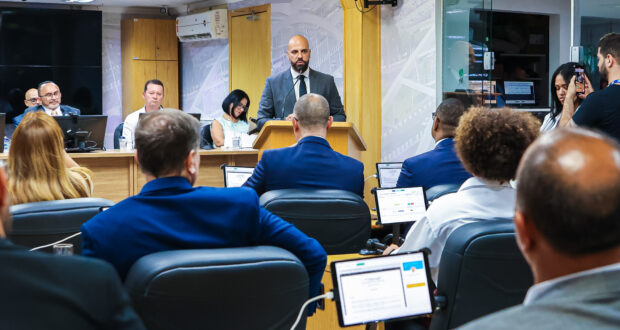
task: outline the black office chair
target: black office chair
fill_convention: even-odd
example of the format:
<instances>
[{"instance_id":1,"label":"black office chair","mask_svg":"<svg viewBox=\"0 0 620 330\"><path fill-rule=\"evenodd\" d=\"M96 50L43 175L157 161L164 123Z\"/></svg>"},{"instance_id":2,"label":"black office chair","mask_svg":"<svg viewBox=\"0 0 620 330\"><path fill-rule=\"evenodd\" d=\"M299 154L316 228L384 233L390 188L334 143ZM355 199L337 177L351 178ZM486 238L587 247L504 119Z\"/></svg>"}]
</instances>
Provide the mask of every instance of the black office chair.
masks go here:
<instances>
[{"instance_id":1,"label":"black office chair","mask_svg":"<svg viewBox=\"0 0 620 330\"><path fill-rule=\"evenodd\" d=\"M201 138L201 143L200 145L201 149L213 149L213 140L211 134L211 124L206 124L201 130L201 134L200 132Z\"/></svg>"},{"instance_id":2,"label":"black office chair","mask_svg":"<svg viewBox=\"0 0 620 330\"><path fill-rule=\"evenodd\" d=\"M369 208L360 196L349 191L325 189L284 189L265 192L260 198L260 203L268 210L294 225L307 235L318 240L328 254L335 254L356 253L365 246L366 241L370 238L371 224Z\"/></svg>"},{"instance_id":3,"label":"black office chair","mask_svg":"<svg viewBox=\"0 0 620 330\"><path fill-rule=\"evenodd\" d=\"M305 267L293 254L280 248L268 246L234 248L168 251L151 254L140 258L131 268L125 281L125 286L133 300L133 305L148 329L288 329L292 326L303 303L308 299L309 281ZM305 312L303 320L297 329L305 329Z\"/></svg>"},{"instance_id":4,"label":"black office chair","mask_svg":"<svg viewBox=\"0 0 620 330\"><path fill-rule=\"evenodd\" d=\"M528 289L533 283L533 278L529 267L517 246L515 239L514 226L511 219L487 220L464 225L453 232L449 237L441 256L436 300L440 308L435 312L431 324L431 329L452 329L477 318L494 312L504 308L522 303Z\"/></svg>"},{"instance_id":5,"label":"black office chair","mask_svg":"<svg viewBox=\"0 0 620 330\"><path fill-rule=\"evenodd\" d=\"M125 123L121 123L115 128L114 133L114 149L120 149L120 140L122 135L124 124Z\"/></svg>"},{"instance_id":6,"label":"black office chair","mask_svg":"<svg viewBox=\"0 0 620 330\"><path fill-rule=\"evenodd\" d=\"M10 207L10 212L13 218L13 228L9 238L13 243L32 248L56 242L73 234L80 232L81 225L106 208L112 206L114 202L101 198L78 198L64 200L37 202L14 205ZM81 254L82 239L79 235L65 242L73 244L74 254ZM52 246L40 251L52 252Z\"/></svg>"},{"instance_id":7,"label":"black office chair","mask_svg":"<svg viewBox=\"0 0 620 330\"><path fill-rule=\"evenodd\" d=\"M433 200L438 198L444 195L457 192L461 185L462 184L441 184L443 185L438 185L428 188L425 193L428 202L432 202Z\"/></svg>"}]
</instances>

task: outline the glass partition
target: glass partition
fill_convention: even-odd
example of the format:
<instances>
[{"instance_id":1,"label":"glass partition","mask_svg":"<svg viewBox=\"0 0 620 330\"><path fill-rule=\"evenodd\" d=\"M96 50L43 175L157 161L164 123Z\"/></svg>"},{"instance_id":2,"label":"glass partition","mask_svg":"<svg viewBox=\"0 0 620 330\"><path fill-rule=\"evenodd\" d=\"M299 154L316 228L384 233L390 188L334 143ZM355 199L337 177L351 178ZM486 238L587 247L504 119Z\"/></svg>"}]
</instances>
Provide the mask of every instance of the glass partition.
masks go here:
<instances>
[{"instance_id":1,"label":"glass partition","mask_svg":"<svg viewBox=\"0 0 620 330\"><path fill-rule=\"evenodd\" d=\"M496 82L492 80L492 71L494 62L491 43L492 29L492 0L475 0L465 1L443 0L442 25L442 57L441 61L442 83L442 99L453 97L459 99L467 106L485 104L496 105L498 100Z\"/></svg>"}]
</instances>

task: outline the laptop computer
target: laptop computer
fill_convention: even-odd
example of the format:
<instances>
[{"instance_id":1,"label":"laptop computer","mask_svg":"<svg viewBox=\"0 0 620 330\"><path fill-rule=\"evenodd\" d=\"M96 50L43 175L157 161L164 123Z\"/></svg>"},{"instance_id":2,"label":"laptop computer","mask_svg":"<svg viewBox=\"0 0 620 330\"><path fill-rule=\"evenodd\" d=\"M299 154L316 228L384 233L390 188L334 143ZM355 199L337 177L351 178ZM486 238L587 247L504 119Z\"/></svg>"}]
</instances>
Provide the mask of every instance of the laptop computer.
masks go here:
<instances>
[{"instance_id":1,"label":"laptop computer","mask_svg":"<svg viewBox=\"0 0 620 330\"><path fill-rule=\"evenodd\" d=\"M377 212L378 222L382 224L391 224L417 221L423 218L428 205L425 192L423 187L409 187L405 188L379 188L374 190Z\"/></svg>"},{"instance_id":2,"label":"laptop computer","mask_svg":"<svg viewBox=\"0 0 620 330\"><path fill-rule=\"evenodd\" d=\"M201 118L201 114L199 113L187 113L190 115L194 117L195 117L199 122ZM142 116L146 114L146 112L144 113L140 113L139 116L139 121L142 117Z\"/></svg>"},{"instance_id":3,"label":"laptop computer","mask_svg":"<svg viewBox=\"0 0 620 330\"><path fill-rule=\"evenodd\" d=\"M432 314L435 306L433 297L427 255L422 251L385 256L341 261L331 263L331 271L334 288L334 298L336 302L339 323L341 327L398 319L413 318Z\"/></svg>"},{"instance_id":4,"label":"laptop computer","mask_svg":"<svg viewBox=\"0 0 620 330\"><path fill-rule=\"evenodd\" d=\"M403 162L381 162L376 164L377 170L377 176L379 183L379 188L390 188L395 187L399 177Z\"/></svg>"},{"instance_id":5,"label":"laptop computer","mask_svg":"<svg viewBox=\"0 0 620 330\"><path fill-rule=\"evenodd\" d=\"M246 181L253 173L255 167L247 167L235 166L223 165L222 167L224 175L224 181L225 187L241 187Z\"/></svg>"}]
</instances>

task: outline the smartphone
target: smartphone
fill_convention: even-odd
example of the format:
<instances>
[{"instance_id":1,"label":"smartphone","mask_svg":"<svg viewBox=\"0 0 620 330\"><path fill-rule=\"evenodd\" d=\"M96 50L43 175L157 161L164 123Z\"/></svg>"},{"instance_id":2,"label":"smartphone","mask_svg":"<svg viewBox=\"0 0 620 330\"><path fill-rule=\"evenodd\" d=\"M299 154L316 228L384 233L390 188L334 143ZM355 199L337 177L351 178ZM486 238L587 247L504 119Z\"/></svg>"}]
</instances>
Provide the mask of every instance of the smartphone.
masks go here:
<instances>
[{"instance_id":1,"label":"smartphone","mask_svg":"<svg viewBox=\"0 0 620 330\"><path fill-rule=\"evenodd\" d=\"M575 86L576 92L578 95L586 93L585 92L585 82L584 69L582 68L577 67L576 66L574 76L575 74Z\"/></svg>"}]
</instances>

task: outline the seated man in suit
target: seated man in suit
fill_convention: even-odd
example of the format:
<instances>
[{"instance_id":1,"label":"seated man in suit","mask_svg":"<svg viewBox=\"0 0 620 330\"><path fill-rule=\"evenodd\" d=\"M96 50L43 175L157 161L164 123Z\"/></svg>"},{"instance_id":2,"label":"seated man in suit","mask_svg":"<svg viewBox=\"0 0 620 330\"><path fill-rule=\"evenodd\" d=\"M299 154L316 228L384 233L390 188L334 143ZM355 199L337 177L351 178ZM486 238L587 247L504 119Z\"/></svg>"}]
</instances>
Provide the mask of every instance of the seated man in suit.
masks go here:
<instances>
[{"instance_id":1,"label":"seated man in suit","mask_svg":"<svg viewBox=\"0 0 620 330\"><path fill-rule=\"evenodd\" d=\"M456 130L455 140L457 153L465 168L475 176L466 180L456 193L445 195L433 201L423 218L412 226L398 252L414 251L429 247L432 253L429 257L429 264L433 278L436 283L441 255L445 244L450 234L459 227L467 223L502 218L513 218L516 192L508 182L515 177L518 164L527 147L535 140L539 132L540 122L529 113L515 111L507 108L499 109L472 108L463 115ZM387 249L388 254L392 249Z\"/></svg>"},{"instance_id":2,"label":"seated man in suit","mask_svg":"<svg viewBox=\"0 0 620 330\"><path fill-rule=\"evenodd\" d=\"M14 122L17 126L21 121L26 113L34 111L44 111L51 116L57 116L80 115L80 110L70 106L61 104L61 99L62 95L58 85L51 81L44 81L38 85L38 92L41 103L32 107L25 109L24 113L14 118Z\"/></svg>"},{"instance_id":3,"label":"seated man in suit","mask_svg":"<svg viewBox=\"0 0 620 330\"><path fill-rule=\"evenodd\" d=\"M321 95L311 93L301 97L294 107L293 128L294 134L298 142L295 146L281 149L265 150L251 177L242 186L253 188L259 195L271 190L291 188L319 188L348 190L363 197L364 180L363 175L363 164L355 159L341 154L333 150L326 139L327 131L333 121L327 100Z\"/></svg>"},{"instance_id":4,"label":"seated man in suit","mask_svg":"<svg viewBox=\"0 0 620 330\"><path fill-rule=\"evenodd\" d=\"M24 103L26 106L26 108L34 107L40 104L41 104L41 100L38 94L38 90L34 88L30 88L25 94L25 98Z\"/></svg>"},{"instance_id":5,"label":"seated man in suit","mask_svg":"<svg viewBox=\"0 0 620 330\"><path fill-rule=\"evenodd\" d=\"M431 134L436 143L434 149L425 153L409 158L404 161L399 178L398 177L397 187L424 187L425 190L438 185L447 184L453 184L460 185L472 175L463 168L462 163L458 158L454 149L454 134L460 118L466 109L458 99L450 98L443 101L439 106L433 116L433 124Z\"/></svg>"},{"instance_id":6,"label":"seated man in suit","mask_svg":"<svg viewBox=\"0 0 620 330\"><path fill-rule=\"evenodd\" d=\"M174 109L164 109L146 114L139 122L135 132L136 160L146 177L147 182L138 195L127 198L94 217L82 226L83 254L104 259L111 263L123 279L132 265L142 256L156 252L181 249L221 248L263 245L272 245L288 250L297 256L305 266L310 280L310 297L318 295L320 282L326 263L326 254L320 244L314 239L308 237L292 225L260 207L257 194L252 190L245 188L226 188L192 187L198 176L200 157L198 153L200 141L198 120L190 115Z\"/></svg>"},{"instance_id":7,"label":"seated man in suit","mask_svg":"<svg viewBox=\"0 0 620 330\"><path fill-rule=\"evenodd\" d=\"M5 172L0 168L0 268L0 283L2 283L2 308L0 308L0 329L144 329L142 322L131 307L131 303L114 269L107 263L99 260L70 256L56 256L39 252L32 252L12 244L6 237L10 232L12 218L9 213L9 197Z\"/></svg>"},{"instance_id":8,"label":"seated man in suit","mask_svg":"<svg viewBox=\"0 0 620 330\"><path fill-rule=\"evenodd\" d=\"M542 136L528 149L519 168L517 178L517 200L514 221L518 245L532 270L535 284L529 290L522 304L473 321L463 327L467 329L618 329L620 321L620 144L606 136L582 129L558 129Z\"/></svg>"},{"instance_id":9,"label":"seated man in suit","mask_svg":"<svg viewBox=\"0 0 620 330\"><path fill-rule=\"evenodd\" d=\"M292 67L276 75L271 76L266 79L265 86L260 100L258 114L257 129L261 129L265 122L275 119L292 121L292 114L295 103L300 97L310 92L321 95L329 101L330 115L337 121L346 121L345 113L333 76L310 69L309 64L311 52L307 38L297 34L289 40L288 49L286 53Z\"/></svg>"}]
</instances>

